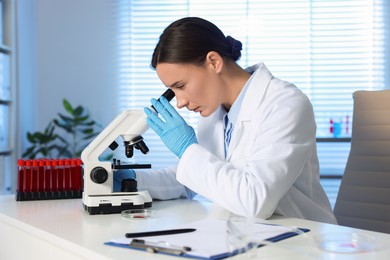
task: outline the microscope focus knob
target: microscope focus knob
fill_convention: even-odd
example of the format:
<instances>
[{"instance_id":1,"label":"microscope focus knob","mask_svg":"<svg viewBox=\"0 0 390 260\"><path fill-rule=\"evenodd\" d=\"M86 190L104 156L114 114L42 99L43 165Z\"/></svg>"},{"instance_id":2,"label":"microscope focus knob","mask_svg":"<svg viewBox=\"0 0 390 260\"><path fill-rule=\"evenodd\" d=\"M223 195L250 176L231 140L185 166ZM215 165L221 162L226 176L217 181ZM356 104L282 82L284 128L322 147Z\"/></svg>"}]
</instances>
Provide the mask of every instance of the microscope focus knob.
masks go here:
<instances>
[{"instance_id":1,"label":"microscope focus knob","mask_svg":"<svg viewBox=\"0 0 390 260\"><path fill-rule=\"evenodd\" d=\"M108 173L106 169L102 167L96 167L94 168L93 168L90 174L90 177L93 182L100 184L104 183L108 178Z\"/></svg>"}]
</instances>

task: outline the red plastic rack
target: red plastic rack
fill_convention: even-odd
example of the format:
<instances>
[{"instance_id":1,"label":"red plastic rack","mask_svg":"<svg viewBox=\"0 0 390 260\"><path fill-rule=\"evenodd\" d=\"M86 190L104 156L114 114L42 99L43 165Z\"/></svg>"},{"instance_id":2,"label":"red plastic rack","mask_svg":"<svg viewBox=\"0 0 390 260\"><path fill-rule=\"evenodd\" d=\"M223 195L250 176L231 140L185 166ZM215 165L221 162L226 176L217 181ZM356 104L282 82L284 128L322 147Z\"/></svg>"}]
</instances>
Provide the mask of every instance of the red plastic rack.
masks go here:
<instances>
[{"instance_id":1,"label":"red plastic rack","mask_svg":"<svg viewBox=\"0 0 390 260\"><path fill-rule=\"evenodd\" d=\"M83 185L82 180L82 161L77 158L73 158L69 159L54 159L18 160L18 171L17 182L16 201L39 200L62 199L81 198Z\"/></svg>"}]
</instances>

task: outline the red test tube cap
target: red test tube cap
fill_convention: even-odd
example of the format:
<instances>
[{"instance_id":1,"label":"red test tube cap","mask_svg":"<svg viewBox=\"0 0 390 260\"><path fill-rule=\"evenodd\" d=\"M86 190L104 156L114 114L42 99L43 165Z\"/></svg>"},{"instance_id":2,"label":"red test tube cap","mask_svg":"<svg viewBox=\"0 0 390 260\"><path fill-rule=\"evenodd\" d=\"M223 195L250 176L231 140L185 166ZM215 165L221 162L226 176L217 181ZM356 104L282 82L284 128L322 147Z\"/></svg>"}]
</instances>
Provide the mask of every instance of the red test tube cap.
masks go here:
<instances>
[{"instance_id":1,"label":"red test tube cap","mask_svg":"<svg viewBox=\"0 0 390 260\"><path fill-rule=\"evenodd\" d=\"M23 159L19 159L17 162L18 166L25 166L25 161Z\"/></svg>"},{"instance_id":2,"label":"red test tube cap","mask_svg":"<svg viewBox=\"0 0 390 260\"><path fill-rule=\"evenodd\" d=\"M57 166L58 164L57 165L57 160L53 160L55 159L51 160L51 165L53 166Z\"/></svg>"},{"instance_id":3,"label":"red test tube cap","mask_svg":"<svg viewBox=\"0 0 390 260\"><path fill-rule=\"evenodd\" d=\"M58 165L60 166L64 165L64 160L62 159L58 159L56 160Z\"/></svg>"},{"instance_id":4,"label":"red test tube cap","mask_svg":"<svg viewBox=\"0 0 390 260\"><path fill-rule=\"evenodd\" d=\"M83 163L81 159L76 159L77 163L77 166L81 166Z\"/></svg>"}]
</instances>

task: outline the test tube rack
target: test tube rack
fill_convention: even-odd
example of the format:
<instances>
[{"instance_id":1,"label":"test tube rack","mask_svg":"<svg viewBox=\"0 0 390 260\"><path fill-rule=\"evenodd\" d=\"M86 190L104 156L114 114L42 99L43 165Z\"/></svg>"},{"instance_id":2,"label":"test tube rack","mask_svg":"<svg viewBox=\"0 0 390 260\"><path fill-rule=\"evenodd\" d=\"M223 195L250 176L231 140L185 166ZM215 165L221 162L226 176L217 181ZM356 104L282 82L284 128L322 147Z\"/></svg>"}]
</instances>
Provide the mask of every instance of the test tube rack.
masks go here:
<instances>
[{"instance_id":1,"label":"test tube rack","mask_svg":"<svg viewBox=\"0 0 390 260\"><path fill-rule=\"evenodd\" d=\"M18 172L17 179L16 200L19 201L42 200L80 198L82 197L82 161L76 157L71 159L54 159L18 160Z\"/></svg>"}]
</instances>

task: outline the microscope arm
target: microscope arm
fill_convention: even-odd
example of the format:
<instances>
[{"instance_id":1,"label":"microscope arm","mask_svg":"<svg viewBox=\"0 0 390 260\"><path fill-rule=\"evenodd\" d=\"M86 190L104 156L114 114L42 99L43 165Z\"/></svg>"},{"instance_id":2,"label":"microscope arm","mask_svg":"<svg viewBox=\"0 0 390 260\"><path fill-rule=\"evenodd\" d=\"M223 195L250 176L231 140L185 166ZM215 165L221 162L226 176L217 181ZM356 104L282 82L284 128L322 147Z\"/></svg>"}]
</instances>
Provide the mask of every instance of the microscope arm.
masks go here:
<instances>
[{"instance_id":1,"label":"microscope arm","mask_svg":"<svg viewBox=\"0 0 390 260\"><path fill-rule=\"evenodd\" d=\"M145 133L149 126L147 125L145 112L141 110L127 110L121 113L82 151L81 158L84 164L93 163L99 162L99 156L115 141L117 137L121 136L126 141L131 141L135 138Z\"/></svg>"},{"instance_id":2,"label":"microscope arm","mask_svg":"<svg viewBox=\"0 0 390 260\"><path fill-rule=\"evenodd\" d=\"M82 151L81 158L84 164L87 164L91 162L95 163L99 163L99 156L115 141L118 136L122 136L125 142L130 142L137 138L146 132L149 127L146 121L147 117L143 110L127 110L119 114L97 137ZM167 89L162 95L169 101L173 99L175 95L171 89Z\"/></svg>"}]
</instances>

